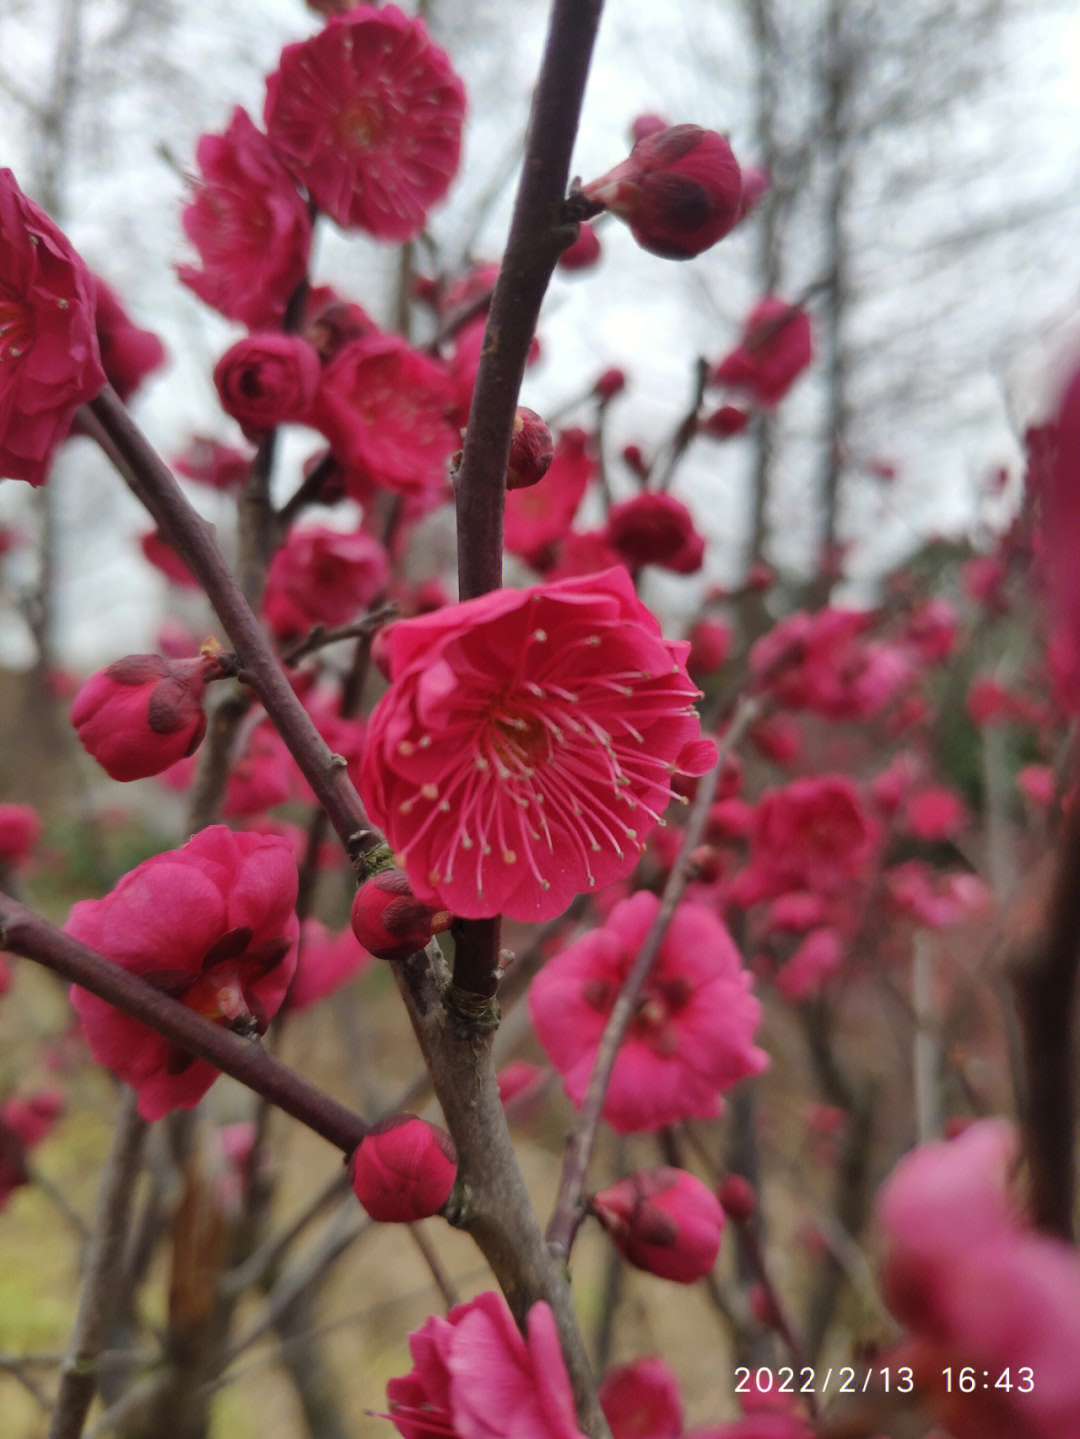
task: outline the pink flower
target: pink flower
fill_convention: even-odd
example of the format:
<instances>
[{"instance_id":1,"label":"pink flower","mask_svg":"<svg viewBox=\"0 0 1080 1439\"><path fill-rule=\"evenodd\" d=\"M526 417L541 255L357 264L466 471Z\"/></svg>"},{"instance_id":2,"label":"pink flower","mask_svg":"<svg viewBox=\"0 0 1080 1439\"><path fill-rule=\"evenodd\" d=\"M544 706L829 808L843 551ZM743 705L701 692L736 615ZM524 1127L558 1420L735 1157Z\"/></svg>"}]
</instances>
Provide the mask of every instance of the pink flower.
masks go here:
<instances>
[{"instance_id":1,"label":"pink flower","mask_svg":"<svg viewBox=\"0 0 1080 1439\"><path fill-rule=\"evenodd\" d=\"M507 493L504 520L504 546L509 553L517 555L536 568L543 565L553 544L569 530L589 483L596 473L596 462L590 451L590 438L585 431L576 428L564 431L557 441L552 462L540 485Z\"/></svg>"},{"instance_id":2,"label":"pink flower","mask_svg":"<svg viewBox=\"0 0 1080 1439\"><path fill-rule=\"evenodd\" d=\"M66 932L215 1022L242 1033L262 1033L285 996L295 967L298 925L294 910L298 883L295 863L285 840L233 832L219 825L198 832L183 848L152 857L126 875L107 897L76 903L65 927ZM150 1121L176 1109L193 1107L218 1077L217 1070L77 985L70 993L95 1059L139 1091L139 1112Z\"/></svg>"},{"instance_id":3,"label":"pink flower","mask_svg":"<svg viewBox=\"0 0 1080 1439\"><path fill-rule=\"evenodd\" d=\"M703 619L695 624L688 637L690 648L687 664L688 670L693 677L715 673L722 667L732 649L733 637L731 628L722 621Z\"/></svg>"},{"instance_id":4,"label":"pink flower","mask_svg":"<svg viewBox=\"0 0 1080 1439\"><path fill-rule=\"evenodd\" d=\"M4 1207L12 1191L29 1181L30 1175L27 1164L28 1151L41 1142L63 1112L65 1103L60 1095L51 1091L40 1091L22 1097L14 1096L0 1103L0 1210Z\"/></svg>"},{"instance_id":5,"label":"pink flower","mask_svg":"<svg viewBox=\"0 0 1080 1439\"><path fill-rule=\"evenodd\" d=\"M669 924L616 1060L601 1114L619 1133L659 1129L689 1118L712 1118L722 1111L721 1092L767 1067L767 1056L752 1043L762 1012L732 939L718 918L704 907L683 900ZM660 907L657 896L643 890L616 905L604 925L588 933L541 968L529 991L530 1017L540 1041L575 1106L583 1102L595 1063L600 1040L620 991Z\"/></svg>"},{"instance_id":6,"label":"pink flower","mask_svg":"<svg viewBox=\"0 0 1080 1439\"><path fill-rule=\"evenodd\" d=\"M637 141L627 160L583 188L585 196L625 220L639 246L664 258L685 259L703 252L731 230L740 215L741 173L730 146L722 136L694 125L679 125L647 134Z\"/></svg>"},{"instance_id":7,"label":"pink flower","mask_svg":"<svg viewBox=\"0 0 1080 1439\"><path fill-rule=\"evenodd\" d=\"M349 1177L353 1192L370 1217L380 1222L412 1223L439 1213L450 1197L457 1175L457 1154L450 1137L442 1130L411 1114L395 1114L373 1125L349 1161Z\"/></svg>"},{"instance_id":8,"label":"pink flower","mask_svg":"<svg viewBox=\"0 0 1080 1439\"><path fill-rule=\"evenodd\" d=\"M607 538L626 565L633 569L645 564L652 564L679 574L695 574L702 566L705 541L695 528L692 513L680 501L665 493L647 492L613 507L608 516Z\"/></svg>"},{"instance_id":9,"label":"pink flower","mask_svg":"<svg viewBox=\"0 0 1080 1439\"><path fill-rule=\"evenodd\" d=\"M218 490L227 491L238 489L250 472L253 454L224 445L210 437L194 435L183 452L172 460L172 465L178 475Z\"/></svg>"},{"instance_id":10,"label":"pink flower","mask_svg":"<svg viewBox=\"0 0 1080 1439\"><path fill-rule=\"evenodd\" d=\"M698 423L698 432L715 439L723 440L741 433L746 429L750 418L746 411L732 405L724 405L700 419Z\"/></svg>"},{"instance_id":11,"label":"pink flower","mask_svg":"<svg viewBox=\"0 0 1080 1439\"><path fill-rule=\"evenodd\" d=\"M323 362L328 363L347 343L378 333L378 326L361 306L338 295L331 286L319 286L309 290L301 334L314 346Z\"/></svg>"},{"instance_id":12,"label":"pink flower","mask_svg":"<svg viewBox=\"0 0 1080 1439\"><path fill-rule=\"evenodd\" d=\"M799 376L813 362L814 350L810 320L802 309L774 296L766 296L755 308L747 319L739 345L716 366L711 376L712 383L727 385L749 393L763 409L772 409L782 400Z\"/></svg>"},{"instance_id":13,"label":"pink flower","mask_svg":"<svg viewBox=\"0 0 1080 1439\"><path fill-rule=\"evenodd\" d=\"M123 401L127 402L149 375L163 366L166 359L166 351L158 336L135 325L127 314L115 292L98 276L91 272L90 277L95 313L95 322L102 364L109 382Z\"/></svg>"},{"instance_id":14,"label":"pink flower","mask_svg":"<svg viewBox=\"0 0 1080 1439\"><path fill-rule=\"evenodd\" d=\"M278 71L268 78L265 118L268 133L280 157L322 210L344 228L360 228L384 240L405 241L418 235L432 206L444 197L458 168L466 102L464 88L445 53L432 43L422 22L407 17L393 5L377 8L360 6L340 18L331 18L323 30L305 41L284 47Z\"/></svg>"},{"instance_id":15,"label":"pink flower","mask_svg":"<svg viewBox=\"0 0 1080 1439\"><path fill-rule=\"evenodd\" d=\"M634 1173L592 1198L590 1207L624 1258L635 1267L679 1283L691 1284L713 1271L726 1217L717 1197L700 1179L686 1171L669 1166Z\"/></svg>"},{"instance_id":16,"label":"pink flower","mask_svg":"<svg viewBox=\"0 0 1080 1439\"><path fill-rule=\"evenodd\" d=\"M801 611L786 616L752 647L749 660L751 673L758 685L791 709L806 709L830 719L872 718L881 712L914 677L910 659L899 647L862 638L874 618L869 612L828 608L813 613Z\"/></svg>"},{"instance_id":17,"label":"pink flower","mask_svg":"<svg viewBox=\"0 0 1080 1439\"><path fill-rule=\"evenodd\" d=\"M246 337L229 348L216 364L213 375L222 408L239 423L248 439L255 440L284 423L304 423L319 388L321 372L319 356L311 345L299 336L274 333L261 333Z\"/></svg>"},{"instance_id":18,"label":"pink flower","mask_svg":"<svg viewBox=\"0 0 1080 1439\"><path fill-rule=\"evenodd\" d=\"M262 611L269 627L279 639L307 634L316 625L331 627L343 625L360 615L383 590L389 577L389 564L385 551L376 539L363 532L343 533L324 526L313 525L294 530L272 561L267 574Z\"/></svg>"},{"instance_id":19,"label":"pink flower","mask_svg":"<svg viewBox=\"0 0 1080 1439\"><path fill-rule=\"evenodd\" d=\"M570 1385L551 1309L541 1301L529 1308L524 1336L518 1331L502 1297L489 1292L451 1310L447 1317L433 1316L408 1339L415 1367L409 1375L388 1382L389 1417L405 1439L585 1439L578 1427Z\"/></svg>"},{"instance_id":20,"label":"pink flower","mask_svg":"<svg viewBox=\"0 0 1080 1439\"><path fill-rule=\"evenodd\" d=\"M187 589L201 589L200 583L169 543L157 530L142 536L139 541L144 557L172 583Z\"/></svg>"},{"instance_id":21,"label":"pink flower","mask_svg":"<svg viewBox=\"0 0 1080 1439\"><path fill-rule=\"evenodd\" d=\"M453 917L446 910L437 910L417 899L404 872L396 868L387 868L378 872L361 884L352 902L350 920L354 936L373 956L387 960L402 960L425 947L435 934L447 930Z\"/></svg>"},{"instance_id":22,"label":"pink flower","mask_svg":"<svg viewBox=\"0 0 1080 1439\"><path fill-rule=\"evenodd\" d=\"M931 929L944 928L985 910L994 902L992 893L978 876L963 872L941 873L919 860L911 860L891 867L885 873L887 899L894 909L911 917L918 924Z\"/></svg>"},{"instance_id":23,"label":"pink flower","mask_svg":"<svg viewBox=\"0 0 1080 1439\"><path fill-rule=\"evenodd\" d=\"M673 773L701 774L714 762L715 748L702 738L693 703L697 693L682 668L687 646L665 642L651 613L638 601L626 571L613 572L519 591L503 590L392 626L387 635L392 685L371 716L360 789L368 813L400 857L417 898L470 918L503 914L526 921L554 917L581 890L601 887L629 873L671 796Z\"/></svg>"},{"instance_id":24,"label":"pink flower","mask_svg":"<svg viewBox=\"0 0 1080 1439\"><path fill-rule=\"evenodd\" d=\"M1018 1157L1014 1133L1004 1121L986 1120L973 1123L954 1141L925 1144L902 1159L878 1195L877 1218L887 1246L882 1276L885 1300L911 1334L894 1353L896 1361L910 1365L942 1424L955 1439L1058 1439L1080 1432L1080 1378L1074 1357L1080 1348L1080 1258L1072 1246L1030 1230L1008 1188ZM973 1394L945 1393L943 1369L972 1366L978 1379ZM982 1384L984 1372L995 1377L1007 1369L1014 1380L1011 1391ZM1025 1370L1031 1373L1031 1388L1015 1382Z\"/></svg>"},{"instance_id":25,"label":"pink flower","mask_svg":"<svg viewBox=\"0 0 1080 1439\"><path fill-rule=\"evenodd\" d=\"M785 964L777 978L777 989L790 1002L801 1001L820 991L827 980L840 969L845 950L843 939L836 929L824 925L810 931L798 945Z\"/></svg>"},{"instance_id":26,"label":"pink flower","mask_svg":"<svg viewBox=\"0 0 1080 1439\"><path fill-rule=\"evenodd\" d=\"M906 827L917 839L929 841L953 837L969 823L970 816L961 796L951 789L944 787L932 787L921 790L907 798L904 817Z\"/></svg>"},{"instance_id":27,"label":"pink flower","mask_svg":"<svg viewBox=\"0 0 1080 1439\"><path fill-rule=\"evenodd\" d=\"M182 282L210 307L252 329L272 329L281 323L288 301L306 275L313 229L307 205L269 142L242 108L236 107L224 135L204 134L197 143L196 158L203 177L194 184L193 198L182 213L183 230L199 252L202 269L180 264L176 270Z\"/></svg>"},{"instance_id":28,"label":"pink flower","mask_svg":"<svg viewBox=\"0 0 1080 1439\"><path fill-rule=\"evenodd\" d=\"M1056 777L1052 766L1032 763L1021 767L1016 776L1016 785L1025 799L1037 808L1048 808L1053 802L1056 791Z\"/></svg>"},{"instance_id":29,"label":"pink flower","mask_svg":"<svg viewBox=\"0 0 1080 1439\"><path fill-rule=\"evenodd\" d=\"M0 477L23 479L34 485L45 483L54 447L67 436L77 408L97 395L106 383L94 321L93 284L88 271L65 237L44 212L20 191L10 170L0 168Z\"/></svg>"},{"instance_id":30,"label":"pink flower","mask_svg":"<svg viewBox=\"0 0 1080 1439\"><path fill-rule=\"evenodd\" d=\"M0 803L0 866L17 864L27 857L36 844L41 832L41 821L34 809L29 805Z\"/></svg>"},{"instance_id":31,"label":"pink flower","mask_svg":"<svg viewBox=\"0 0 1080 1439\"><path fill-rule=\"evenodd\" d=\"M446 463L459 444L459 435L444 418L453 398L450 380L441 365L416 351L397 336L377 334L347 343L324 369L321 386L309 422L327 436L336 459L365 472L376 483L404 494L421 493L446 485Z\"/></svg>"},{"instance_id":32,"label":"pink flower","mask_svg":"<svg viewBox=\"0 0 1080 1439\"><path fill-rule=\"evenodd\" d=\"M193 660L170 660L158 655L129 655L117 661L88 679L75 697L70 717L83 745L112 778L125 782L161 773L178 760L193 753L204 737L207 721L202 702L207 683L233 672L218 652L208 652Z\"/></svg>"},{"instance_id":33,"label":"pink flower","mask_svg":"<svg viewBox=\"0 0 1080 1439\"><path fill-rule=\"evenodd\" d=\"M318 919L309 918L301 924L297 966L288 994L289 1009L301 1010L308 1008L354 980L373 963L374 957L361 946L350 929L332 935Z\"/></svg>"},{"instance_id":34,"label":"pink flower","mask_svg":"<svg viewBox=\"0 0 1080 1439\"><path fill-rule=\"evenodd\" d=\"M660 1358L644 1358L611 1370L606 1376L599 1390L599 1401L612 1432L612 1439L680 1439L683 1434L683 1408L677 1378Z\"/></svg>"}]
</instances>

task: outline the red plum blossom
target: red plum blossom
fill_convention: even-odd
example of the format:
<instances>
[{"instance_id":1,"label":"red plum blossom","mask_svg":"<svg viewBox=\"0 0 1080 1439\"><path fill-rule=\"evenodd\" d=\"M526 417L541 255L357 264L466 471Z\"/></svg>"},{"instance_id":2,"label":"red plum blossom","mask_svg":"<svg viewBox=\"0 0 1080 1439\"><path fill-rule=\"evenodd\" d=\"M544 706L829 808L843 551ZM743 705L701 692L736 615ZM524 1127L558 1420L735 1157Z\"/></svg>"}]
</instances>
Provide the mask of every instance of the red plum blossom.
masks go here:
<instances>
[{"instance_id":1,"label":"red plum blossom","mask_svg":"<svg viewBox=\"0 0 1080 1439\"><path fill-rule=\"evenodd\" d=\"M373 1125L349 1161L348 1173L353 1192L369 1216L379 1222L413 1223L438 1213L446 1204L454 1185L457 1172L457 1156L449 1134L412 1114L395 1114Z\"/></svg>"},{"instance_id":2,"label":"red plum blossom","mask_svg":"<svg viewBox=\"0 0 1080 1439\"><path fill-rule=\"evenodd\" d=\"M624 1258L635 1267L678 1283L692 1284L711 1272L715 1264L726 1216L714 1193L699 1179L687 1171L671 1167L661 1167L631 1175L591 1198L590 1207Z\"/></svg>"},{"instance_id":3,"label":"red plum blossom","mask_svg":"<svg viewBox=\"0 0 1080 1439\"><path fill-rule=\"evenodd\" d=\"M783 399L799 376L812 362L814 354L813 338L809 317L802 309L775 296L767 296L756 306L747 319L739 344L712 370L711 382L746 392L764 409L772 409Z\"/></svg>"}]
</instances>

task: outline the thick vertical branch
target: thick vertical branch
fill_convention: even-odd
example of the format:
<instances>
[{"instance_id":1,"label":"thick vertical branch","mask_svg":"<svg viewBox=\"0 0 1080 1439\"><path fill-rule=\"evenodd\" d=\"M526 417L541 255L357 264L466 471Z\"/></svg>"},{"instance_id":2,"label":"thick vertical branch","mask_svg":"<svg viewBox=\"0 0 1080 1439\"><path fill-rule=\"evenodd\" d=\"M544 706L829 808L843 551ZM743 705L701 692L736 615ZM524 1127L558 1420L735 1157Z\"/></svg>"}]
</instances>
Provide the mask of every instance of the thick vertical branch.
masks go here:
<instances>
[{"instance_id":1,"label":"thick vertical branch","mask_svg":"<svg viewBox=\"0 0 1080 1439\"><path fill-rule=\"evenodd\" d=\"M559 256L576 234L576 225L566 223L562 208L570 174L570 162L603 0L555 0L526 140L525 157L507 243L493 293L456 484L459 598L471 599L501 586L505 479L518 396L541 305ZM499 927L497 919L463 923L456 937L454 983L464 993L491 996L499 951Z\"/></svg>"}]
</instances>

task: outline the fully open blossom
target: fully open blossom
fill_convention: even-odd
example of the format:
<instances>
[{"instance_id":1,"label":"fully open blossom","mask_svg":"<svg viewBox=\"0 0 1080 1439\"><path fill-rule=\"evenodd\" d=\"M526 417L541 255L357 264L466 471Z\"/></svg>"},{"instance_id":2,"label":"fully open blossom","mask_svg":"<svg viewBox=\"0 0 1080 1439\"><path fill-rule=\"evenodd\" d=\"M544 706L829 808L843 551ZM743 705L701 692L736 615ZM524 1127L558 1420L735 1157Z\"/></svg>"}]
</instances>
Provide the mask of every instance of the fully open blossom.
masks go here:
<instances>
[{"instance_id":1,"label":"fully open blossom","mask_svg":"<svg viewBox=\"0 0 1080 1439\"><path fill-rule=\"evenodd\" d=\"M627 160L584 187L584 193L626 222L639 246L664 258L685 259L701 253L729 232L739 218L742 182L739 166L725 137L694 125L678 125L647 134L636 143Z\"/></svg>"},{"instance_id":2,"label":"fully open blossom","mask_svg":"<svg viewBox=\"0 0 1080 1439\"><path fill-rule=\"evenodd\" d=\"M256 440L280 424L305 421L319 387L321 372L319 356L312 346L300 336L270 332L250 335L238 341L223 354L215 366L213 376L223 410L238 422L249 439Z\"/></svg>"},{"instance_id":3,"label":"fully open blossom","mask_svg":"<svg viewBox=\"0 0 1080 1439\"><path fill-rule=\"evenodd\" d=\"M389 4L380 8L360 6L341 17L332 17L320 33L283 49L278 71L267 79L266 129L280 157L322 210L344 228L360 228L381 239L402 242L418 235L432 206L444 197L458 168L466 103L464 88L445 53L431 42L423 23Z\"/></svg>"},{"instance_id":4,"label":"fully open blossom","mask_svg":"<svg viewBox=\"0 0 1080 1439\"><path fill-rule=\"evenodd\" d=\"M376 334L347 343L324 369L320 389L309 422L327 436L336 459L365 473L369 480L406 495L446 487L446 463L460 442L458 433L445 418L453 397L450 379L440 364L414 350L398 336Z\"/></svg>"},{"instance_id":5,"label":"fully open blossom","mask_svg":"<svg viewBox=\"0 0 1080 1439\"><path fill-rule=\"evenodd\" d=\"M97 395L106 383L94 321L92 277L65 237L42 210L21 192L10 170L0 168L0 477L23 479L35 485L45 483L54 447L68 435L77 408Z\"/></svg>"},{"instance_id":6,"label":"fully open blossom","mask_svg":"<svg viewBox=\"0 0 1080 1439\"><path fill-rule=\"evenodd\" d=\"M182 214L183 229L199 253L201 267L178 265L178 278L209 306L252 329L272 328L281 323L288 301L306 274L313 231L308 207L265 135L256 128L246 111L237 106L224 134L203 134L195 150L201 175Z\"/></svg>"},{"instance_id":7,"label":"fully open blossom","mask_svg":"<svg viewBox=\"0 0 1080 1439\"><path fill-rule=\"evenodd\" d=\"M446 1318L432 1315L420 1330L408 1336L414 1367L409 1375L388 1381L389 1417L405 1439L585 1439L578 1428L572 1393L551 1309L541 1301L529 1309L524 1336L519 1332L502 1297L487 1291L475 1299L452 1309Z\"/></svg>"},{"instance_id":8,"label":"fully open blossom","mask_svg":"<svg viewBox=\"0 0 1080 1439\"><path fill-rule=\"evenodd\" d=\"M869 612L829 607L815 612L796 611L780 621L750 649L750 673L757 684L787 708L808 710L829 719L865 719L875 717L911 682L914 673L910 657L902 647L865 637L875 617Z\"/></svg>"},{"instance_id":9,"label":"fully open blossom","mask_svg":"<svg viewBox=\"0 0 1080 1439\"><path fill-rule=\"evenodd\" d=\"M885 1300L909 1333L889 1360L909 1365L939 1420L955 1439L1057 1439L1080 1433L1080 1377L1075 1358L1080 1349L1080 1257L1073 1246L1031 1230L1009 1188L1018 1157L1015 1133L1001 1120L975 1122L954 1141L923 1144L900 1162L879 1193L876 1218L887 1245L882 1273ZM973 1367L978 1381L972 1394L958 1392L955 1368ZM1010 1390L982 1383L983 1373L996 1377L1007 1370L1014 1381ZM943 1369L954 1368L953 1393L946 1393ZM1026 1371L1031 1381L1018 1382Z\"/></svg>"},{"instance_id":10,"label":"fully open blossom","mask_svg":"<svg viewBox=\"0 0 1080 1439\"><path fill-rule=\"evenodd\" d=\"M158 655L128 655L90 677L75 697L70 717L83 745L113 779L127 782L163 772L181 758L191 755L201 742L208 725L202 702L207 683L235 671L235 661L229 662L219 652L210 651L193 660L171 660Z\"/></svg>"},{"instance_id":11,"label":"fully open blossom","mask_svg":"<svg viewBox=\"0 0 1080 1439\"><path fill-rule=\"evenodd\" d=\"M536 921L561 913L575 893L612 882L632 870L648 836L669 802L674 773L702 774L715 759L715 746L703 740L693 702L698 693L684 672L686 645L665 641L653 616L638 600L625 570L516 591L502 590L392 626L388 641L392 685L371 716L360 789L368 813L400 857L417 897L466 917L506 916Z\"/></svg>"},{"instance_id":12,"label":"fully open blossom","mask_svg":"<svg viewBox=\"0 0 1080 1439\"><path fill-rule=\"evenodd\" d=\"M618 1131L655 1130L688 1118L710 1118L721 1112L721 1093L741 1079L765 1069L768 1057L752 1043L761 1015L760 1004L750 991L751 980L726 929L709 909L685 901L679 904L664 936L615 1063L601 1115ZM643 891L616 905L603 927L594 929L543 966L529 991L530 1016L540 1041L576 1106L583 1103L602 1034L621 989L660 907L656 895Z\"/></svg>"},{"instance_id":13,"label":"fully open blossom","mask_svg":"<svg viewBox=\"0 0 1080 1439\"><path fill-rule=\"evenodd\" d=\"M775 296L767 296L756 306L747 319L739 344L714 369L711 376L712 383L726 385L750 394L763 409L772 409L783 399L799 376L812 362L814 354L813 339L810 321L805 311Z\"/></svg>"},{"instance_id":14,"label":"fully open blossom","mask_svg":"<svg viewBox=\"0 0 1080 1439\"><path fill-rule=\"evenodd\" d=\"M340 626L360 616L382 590L389 577L389 565L385 551L376 539L362 531L347 533L316 524L295 529L271 562L267 575L263 603L264 619L278 638L304 635L317 625Z\"/></svg>"},{"instance_id":15,"label":"fully open blossom","mask_svg":"<svg viewBox=\"0 0 1080 1439\"><path fill-rule=\"evenodd\" d=\"M567 534L588 486L597 471L597 464L590 447L590 437L582 429L572 428L561 433L555 446L552 462L538 485L512 491L507 494L504 518L504 544L507 551L522 558L535 567L543 568L555 542Z\"/></svg>"},{"instance_id":16,"label":"fully open blossom","mask_svg":"<svg viewBox=\"0 0 1080 1439\"><path fill-rule=\"evenodd\" d=\"M298 924L294 911L298 883L296 866L287 842L276 837L231 832L221 825L199 831L182 849L153 856L124 877L107 897L76 903L65 926L67 933L215 1022L243 1033L262 1033L285 996L295 967ZM94 1057L139 1092L139 1111L148 1121L196 1104L218 1076L218 1070L77 985L70 993Z\"/></svg>"}]
</instances>

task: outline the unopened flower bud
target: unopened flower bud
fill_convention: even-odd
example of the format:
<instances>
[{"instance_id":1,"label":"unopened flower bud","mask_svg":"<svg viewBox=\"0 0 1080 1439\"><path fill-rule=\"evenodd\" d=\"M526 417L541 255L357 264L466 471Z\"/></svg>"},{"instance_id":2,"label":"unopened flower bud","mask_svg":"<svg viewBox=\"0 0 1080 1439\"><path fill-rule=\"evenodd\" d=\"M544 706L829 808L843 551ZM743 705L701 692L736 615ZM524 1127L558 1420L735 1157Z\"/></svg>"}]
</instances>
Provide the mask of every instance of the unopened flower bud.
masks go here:
<instances>
[{"instance_id":1,"label":"unopened flower bud","mask_svg":"<svg viewBox=\"0 0 1080 1439\"><path fill-rule=\"evenodd\" d=\"M686 1171L671 1167L661 1167L632 1174L594 1197L590 1207L627 1261L636 1267L680 1283L692 1283L708 1274L715 1265L725 1214L716 1196L700 1179Z\"/></svg>"},{"instance_id":2,"label":"unopened flower bud","mask_svg":"<svg viewBox=\"0 0 1080 1439\"><path fill-rule=\"evenodd\" d=\"M373 1126L349 1161L349 1177L355 1195L368 1214L377 1221L411 1223L438 1213L449 1199L457 1174L457 1155L450 1137L442 1130L411 1114L401 1113L389 1117Z\"/></svg>"},{"instance_id":3,"label":"unopened flower bud","mask_svg":"<svg viewBox=\"0 0 1080 1439\"><path fill-rule=\"evenodd\" d=\"M236 671L234 658L213 650L190 660L168 659L156 654L126 656L90 677L75 697L70 717L83 745L113 779L126 782L160 773L196 750L208 724L202 705L206 684Z\"/></svg>"},{"instance_id":4,"label":"unopened flower bud","mask_svg":"<svg viewBox=\"0 0 1080 1439\"><path fill-rule=\"evenodd\" d=\"M734 1173L725 1176L718 1187L718 1198L727 1216L736 1224L744 1224L752 1218L757 1208L757 1196L753 1185L742 1175Z\"/></svg>"},{"instance_id":5,"label":"unopened flower bud","mask_svg":"<svg viewBox=\"0 0 1080 1439\"><path fill-rule=\"evenodd\" d=\"M698 433L717 439L729 438L745 430L749 422L749 416L746 411L732 405L725 405L698 420Z\"/></svg>"},{"instance_id":6,"label":"unopened flower bud","mask_svg":"<svg viewBox=\"0 0 1080 1439\"><path fill-rule=\"evenodd\" d=\"M534 411L525 407L518 407L515 417L505 488L511 490L529 487L539 482L550 467L554 453L553 437L543 419Z\"/></svg>"},{"instance_id":7,"label":"unopened flower bud","mask_svg":"<svg viewBox=\"0 0 1080 1439\"><path fill-rule=\"evenodd\" d=\"M694 125L677 125L647 135L636 143L628 159L583 188L585 197L611 211L628 224L636 241L645 249L664 258L683 259L698 255L729 232L740 216L742 180L739 167L729 144L721 135Z\"/></svg>"},{"instance_id":8,"label":"unopened flower bud","mask_svg":"<svg viewBox=\"0 0 1080 1439\"><path fill-rule=\"evenodd\" d=\"M30 805L14 804L0 804L0 866L17 863L25 859L36 843L41 831L41 822L35 810Z\"/></svg>"},{"instance_id":9,"label":"unopened flower bud","mask_svg":"<svg viewBox=\"0 0 1080 1439\"><path fill-rule=\"evenodd\" d=\"M220 359L214 369L213 377L222 407L240 426L249 439L259 439L280 424L302 420L310 409L319 387L321 364L319 355L307 340L299 336L274 333L250 335L235 343Z\"/></svg>"},{"instance_id":10,"label":"unopened flower bud","mask_svg":"<svg viewBox=\"0 0 1080 1439\"><path fill-rule=\"evenodd\" d=\"M572 272L590 268L601 258L601 243L594 230L588 223L581 223L577 237L560 255L558 265L560 269Z\"/></svg>"},{"instance_id":11,"label":"unopened flower bud","mask_svg":"<svg viewBox=\"0 0 1080 1439\"><path fill-rule=\"evenodd\" d=\"M593 395L603 403L607 403L626 388L627 380L626 373L620 368L614 366L604 371L597 379L593 386Z\"/></svg>"},{"instance_id":12,"label":"unopened flower bud","mask_svg":"<svg viewBox=\"0 0 1080 1439\"><path fill-rule=\"evenodd\" d=\"M423 948L434 935L448 929L453 917L446 910L437 910L416 898L404 872L396 868L388 868L375 873L359 887L351 907L351 926L356 937L368 952L385 960L400 960Z\"/></svg>"}]
</instances>

